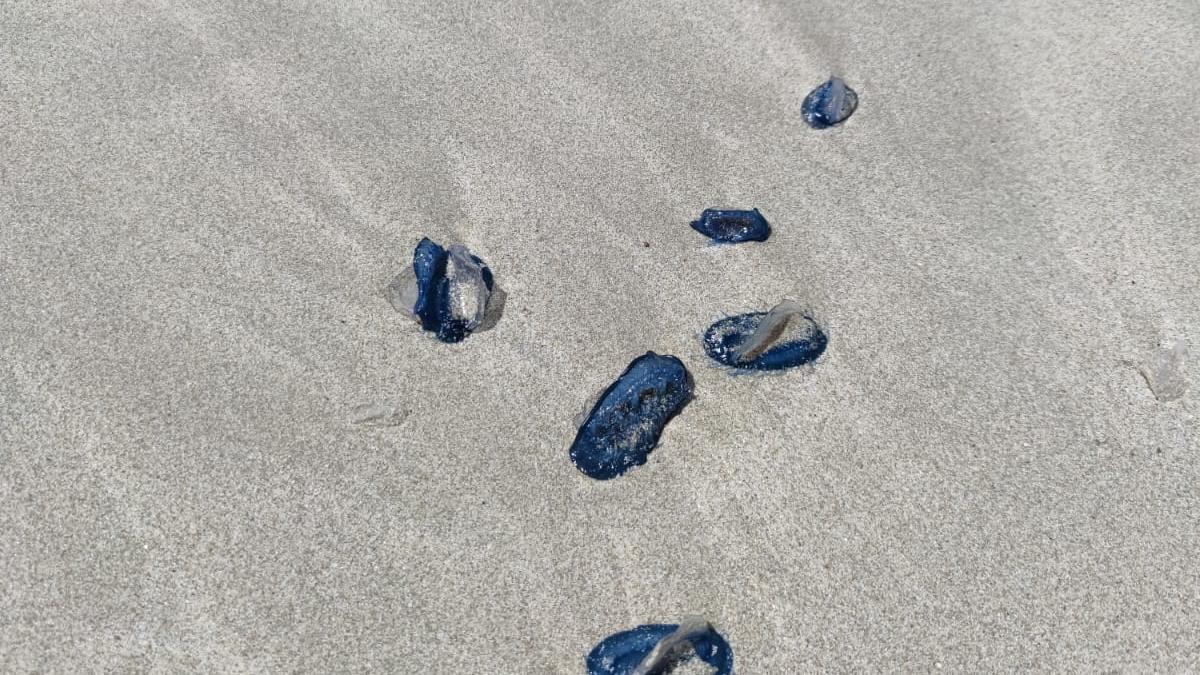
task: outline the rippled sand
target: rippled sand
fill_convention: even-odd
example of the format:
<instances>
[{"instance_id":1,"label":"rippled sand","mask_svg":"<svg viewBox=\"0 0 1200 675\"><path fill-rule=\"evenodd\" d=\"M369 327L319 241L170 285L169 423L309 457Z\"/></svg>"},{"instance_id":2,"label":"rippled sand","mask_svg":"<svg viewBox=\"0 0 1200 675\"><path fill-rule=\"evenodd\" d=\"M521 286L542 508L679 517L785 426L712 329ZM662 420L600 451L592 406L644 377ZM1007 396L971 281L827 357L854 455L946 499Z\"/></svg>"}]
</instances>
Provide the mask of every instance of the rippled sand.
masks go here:
<instances>
[{"instance_id":1,"label":"rippled sand","mask_svg":"<svg viewBox=\"0 0 1200 675\"><path fill-rule=\"evenodd\" d=\"M446 673L581 673L584 655L606 635L641 624L705 615L732 643L738 673L904 670L1180 671L1200 668L1200 434L1195 357L1179 373L1193 387L1178 400L1158 401L1138 368L1163 344L1200 345L1200 16L1188 2L745 2L517 3L323 2L289 10L231 1L8 3L0 13L0 660L0 670L383 671ZM589 481L567 459L575 413L647 349L679 356L694 373L697 397L668 427L649 463L610 483ZM390 307L384 293L421 237L465 244L489 263L507 297L499 323L455 346L438 343ZM705 358L699 336L721 315L766 310L783 297L811 306L831 342L814 368L770 377L731 376ZM768 243L713 247L687 225L707 207L759 208L775 230ZM834 72L858 91L859 109L841 128L814 132L800 119L801 100Z\"/></svg>"}]
</instances>

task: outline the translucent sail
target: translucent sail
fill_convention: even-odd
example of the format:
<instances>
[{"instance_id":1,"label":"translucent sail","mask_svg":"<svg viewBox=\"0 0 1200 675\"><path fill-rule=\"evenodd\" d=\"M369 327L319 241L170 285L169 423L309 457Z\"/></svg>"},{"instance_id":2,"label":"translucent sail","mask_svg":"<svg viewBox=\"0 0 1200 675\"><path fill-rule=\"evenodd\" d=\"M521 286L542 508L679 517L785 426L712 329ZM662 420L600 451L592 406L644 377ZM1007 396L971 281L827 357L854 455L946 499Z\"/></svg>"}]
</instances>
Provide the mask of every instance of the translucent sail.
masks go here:
<instances>
[{"instance_id":1,"label":"translucent sail","mask_svg":"<svg viewBox=\"0 0 1200 675\"><path fill-rule=\"evenodd\" d=\"M637 666L629 675L650 675L688 650L692 649L691 641L694 637L706 634L711 630L710 622L698 617L689 617L684 620L675 631L658 643L655 647Z\"/></svg>"}]
</instances>

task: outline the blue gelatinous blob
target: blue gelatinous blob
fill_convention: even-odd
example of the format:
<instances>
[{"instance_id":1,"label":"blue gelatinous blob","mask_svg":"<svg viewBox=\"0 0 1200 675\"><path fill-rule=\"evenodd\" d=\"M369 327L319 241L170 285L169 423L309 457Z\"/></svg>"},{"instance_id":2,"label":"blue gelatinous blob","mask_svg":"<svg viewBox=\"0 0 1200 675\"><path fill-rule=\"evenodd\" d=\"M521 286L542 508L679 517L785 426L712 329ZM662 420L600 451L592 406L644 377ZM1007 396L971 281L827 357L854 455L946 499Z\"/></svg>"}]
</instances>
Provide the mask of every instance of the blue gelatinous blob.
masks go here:
<instances>
[{"instance_id":1,"label":"blue gelatinous blob","mask_svg":"<svg viewBox=\"0 0 1200 675\"><path fill-rule=\"evenodd\" d=\"M412 311L419 319L424 330L437 332L439 328L441 312L438 306L438 289L445 276L445 271L448 255L445 249L427 238L422 238L415 249L413 257L413 271L415 272L418 295Z\"/></svg>"},{"instance_id":2,"label":"blue gelatinous blob","mask_svg":"<svg viewBox=\"0 0 1200 675\"><path fill-rule=\"evenodd\" d=\"M767 221L758 210L705 209L699 219L690 223L692 228L718 242L729 243L739 243L749 241L766 241L772 232Z\"/></svg>"},{"instance_id":3,"label":"blue gelatinous blob","mask_svg":"<svg viewBox=\"0 0 1200 675\"><path fill-rule=\"evenodd\" d=\"M660 654L661 658L648 658L660 643L670 639L675 639L681 626L668 624L648 624L612 635L601 642L588 654L586 661L587 675L664 675L671 672L675 666L693 658L698 658L716 669L717 675L731 675L733 671L733 652L727 640L705 622L700 628L688 631L688 635L680 636L680 647L686 642L690 649L673 649L673 653Z\"/></svg>"},{"instance_id":4,"label":"blue gelatinous blob","mask_svg":"<svg viewBox=\"0 0 1200 675\"><path fill-rule=\"evenodd\" d=\"M795 303L785 300L768 312L755 312L724 318L712 324L704 335L703 342L706 354L719 363L739 369L764 371L791 368L811 362L820 356L827 346L827 336L811 317L803 313Z\"/></svg>"},{"instance_id":5,"label":"blue gelatinous blob","mask_svg":"<svg viewBox=\"0 0 1200 675\"><path fill-rule=\"evenodd\" d=\"M802 114L806 122L815 129L824 129L842 123L855 111L858 101L857 93L840 78L835 76L811 91L802 103Z\"/></svg>"},{"instance_id":6,"label":"blue gelatinous blob","mask_svg":"<svg viewBox=\"0 0 1200 675\"><path fill-rule=\"evenodd\" d=\"M621 376L605 390L580 427L570 450L570 457L581 472L594 479L605 480L617 477L631 468L645 463L650 452L656 445L664 427L692 398L693 384L690 374L677 357L648 352L633 361Z\"/></svg>"},{"instance_id":7,"label":"blue gelatinous blob","mask_svg":"<svg viewBox=\"0 0 1200 675\"><path fill-rule=\"evenodd\" d=\"M393 303L397 308L417 318L424 330L435 332L439 340L450 343L461 341L482 322L494 283L492 272L482 260L461 246L452 246L448 250L424 237L414 251L411 279L397 279L396 286L415 285L415 296L409 289L397 287ZM404 306L411 300L411 307Z\"/></svg>"}]
</instances>

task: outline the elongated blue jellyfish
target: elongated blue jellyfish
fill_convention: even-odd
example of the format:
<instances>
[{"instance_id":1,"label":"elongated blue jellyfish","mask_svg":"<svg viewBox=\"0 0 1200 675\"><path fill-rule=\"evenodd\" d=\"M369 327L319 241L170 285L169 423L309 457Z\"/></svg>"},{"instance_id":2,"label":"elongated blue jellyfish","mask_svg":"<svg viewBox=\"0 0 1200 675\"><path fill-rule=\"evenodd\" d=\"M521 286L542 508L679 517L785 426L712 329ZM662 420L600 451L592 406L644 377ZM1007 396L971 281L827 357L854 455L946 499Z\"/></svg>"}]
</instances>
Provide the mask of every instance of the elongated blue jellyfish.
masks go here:
<instances>
[{"instance_id":1,"label":"elongated blue jellyfish","mask_svg":"<svg viewBox=\"0 0 1200 675\"><path fill-rule=\"evenodd\" d=\"M619 378L602 393L580 426L569 453L572 460L580 471L593 479L604 480L615 478L633 467L644 464L655 446L665 426L692 398L693 384L690 374L677 357L648 352L633 361Z\"/></svg>"},{"instance_id":2,"label":"elongated blue jellyfish","mask_svg":"<svg viewBox=\"0 0 1200 675\"><path fill-rule=\"evenodd\" d=\"M676 667L694 659L699 659L715 670L716 675L731 675L733 671L733 652L727 641L704 619L690 619L679 625L665 624L649 624L615 634L602 641L586 656L587 675L665 675L674 671Z\"/></svg>"},{"instance_id":3,"label":"elongated blue jellyfish","mask_svg":"<svg viewBox=\"0 0 1200 675\"><path fill-rule=\"evenodd\" d=\"M808 94L802 104L802 114L806 122L814 129L824 129L842 123L855 111L858 101L857 94L840 77L834 76Z\"/></svg>"},{"instance_id":4,"label":"elongated blue jellyfish","mask_svg":"<svg viewBox=\"0 0 1200 675\"><path fill-rule=\"evenodd\" d=\"M745 370L780 370L808 363L819 357L827 347L827 336L817 323L794 301L784 300L767 312L747 313L719 320L710 326L702 339L707 356L722 364Z\"/></svg>"},{"instance_id":5,"label":"elongated blue jellyfish","mask_svg":"<svg viewBox=\"0 0 1200 675\"><path fill-rule=\"evenodd\" d=\"M412 267L406 269L393 280L385 291L389 301L396 310L420 322L424 330L434 332L439 340L449 343L460 342L483 322L493 288L493 275L485 263L462 245L451 245L448 250L424 237L414 251Z\"/></svg>"},{"instance_id":6,"label":"elongated blue jellyfish","mask_svg":"<svg viewBox=\"0 0 1200 675\"><path fill-rule=\"evenodd\" d=\"M717 242L728 243L738 243L750 241L766 241L770 235L771 229L765 217L755 208L751 210L713 209L705 209L698 220L690 222L692 228Z\"/></svg>"}]
</instances>

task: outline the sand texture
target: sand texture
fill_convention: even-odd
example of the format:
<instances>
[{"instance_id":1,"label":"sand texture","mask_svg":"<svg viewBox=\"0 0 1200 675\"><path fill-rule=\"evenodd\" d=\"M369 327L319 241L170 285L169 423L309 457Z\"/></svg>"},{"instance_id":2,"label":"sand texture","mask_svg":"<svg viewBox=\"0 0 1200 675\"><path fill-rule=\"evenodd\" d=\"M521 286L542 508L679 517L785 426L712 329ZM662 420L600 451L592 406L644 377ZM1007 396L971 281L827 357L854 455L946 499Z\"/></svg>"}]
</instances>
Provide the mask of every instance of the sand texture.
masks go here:
<instances>
[{"instance_id":1,"label":"sand texture","mask_svg":"<svg viewBox=\"0 0 1200 675\"><path fill-rule=\"evenodd\" d=\"M5 2L0 12L0 671L583 673L583 656L609 633L702 614L730 640L739 674L871 671L1180 671L1200 669L1200 19L1194 1L710 1L680 2L245 2L230 0ZM648 464L608 483L585 478L567 459L579 408L646 350L679 356L693 372L697 398L669 425ZM442 345L390 306L385 291L421 237L466 245L490 264L506 300L498 323L456 345ZM815 366L768 376L734 376L705 358L699 336L723 315L766 309L786 297L810 307L831 339ZM706 207L759 207L775 231L764 244L712 246L687 225ZM834 71L858 91L858 111L842 126L818 132L803 125L799 103ZM1192 355L1162 377L1169 400L1158 400L1142 371L1177 341Z\"/></svg>"}]
</instances>

